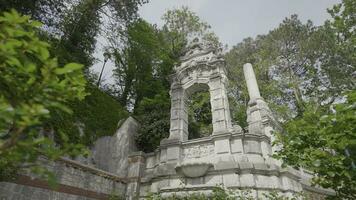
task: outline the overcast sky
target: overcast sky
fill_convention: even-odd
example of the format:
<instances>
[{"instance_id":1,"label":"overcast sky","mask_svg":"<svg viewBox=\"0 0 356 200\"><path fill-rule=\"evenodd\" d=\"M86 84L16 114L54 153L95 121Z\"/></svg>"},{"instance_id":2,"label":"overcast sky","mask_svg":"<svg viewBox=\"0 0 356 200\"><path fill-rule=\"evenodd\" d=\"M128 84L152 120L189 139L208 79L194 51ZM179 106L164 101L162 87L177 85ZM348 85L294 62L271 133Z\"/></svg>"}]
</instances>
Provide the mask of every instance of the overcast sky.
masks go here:
<instances>
[{"instance_id":1,"label":"overcast sky","mask_svg":"<svg viewBox=\"0 0 356 200\"><path fill-rule=\"evenodd\" d=\"M282 22L284 18L288 17L293 14L297 14L301 20L305 22L309 19L316 25L321 25L329 16L326 9L331 7L335 4L340 2L340 0L149 0L149 2L140 8L139 13L141 17L151 23L162 26L161 16L165 13L166 10L183 6L187 6L199 16L203 20L210 24L213 30L217 35L222 43L226 44L230 47L240 42L247 37L254 37L260 34L265 34L269 31L275 28ZM104 78L109 80L111 75L112 63L108 62L104 74ZM95 55L99 60L103 60L101 50L99 47ZM99 72L103 63L99 62L93 67L96 72Z\"/></svg>"}]
</instances>

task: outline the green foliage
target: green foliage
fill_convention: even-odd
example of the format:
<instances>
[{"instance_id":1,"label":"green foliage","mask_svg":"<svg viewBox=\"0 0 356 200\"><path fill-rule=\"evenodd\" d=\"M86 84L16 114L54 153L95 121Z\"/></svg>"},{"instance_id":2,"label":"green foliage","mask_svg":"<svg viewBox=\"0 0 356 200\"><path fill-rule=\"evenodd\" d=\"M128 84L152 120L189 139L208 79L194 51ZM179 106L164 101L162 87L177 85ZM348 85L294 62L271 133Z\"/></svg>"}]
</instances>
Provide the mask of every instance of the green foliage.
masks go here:
<instances>
[{"instance_id":1,"label":"green foliage","mask_svg":"<svg viewBox=\"0 0 356 200\"><path fill-rule=\"evenodd\" d=\"M93 144L94 141L100 137L114 134L118 125L117 123L122 119L128 117L128 114L118 101L95 86L88 84L86 89L90 94L86 96L84 100L80 101L72 101L67 104L73 112L72 114L56 110L51 111L51 119L47 122L47 126L51 127L57 132L63 133L68 136L70 141L83 144L89 146ZM63 142L60 138L56 138L59 143Z\"/></svg>"},{"instance_id":2,"label":"green foliage","mask_svg":"<svg viewBox=\"0 0 356 200\"><path fill-rule=\"evenodd\" d=\"M141 126L136 137L136 141L138 148L146 152L152 152L158 147L160 142L163 138L167 138L169 136L170 120L169 121L170 113L170 99L167 93L157 94L154 98L144 98L141 102L137 112L138 113L137 118L140 122Z\"/></svg>"},{"instance_id":3,"label":"green foliage","mask_svg":"<svg viewBox=\"0 0 356 200\"><path fill-rule=\"evenodd\" d=\"M169 87L170 87L168 76L172 73L173 64L175 60L162 37L162 33L154 27L143 20L138 20L127 28L128 40L126 46L122 49L112 48L110 51L115 61L116 68L114 74L117 84L120 88L119 93L119 97L121 104L127 106L128 109L133 108L133 112L136 118L140 121L141 125L137 139L137 143L141 150L144 150L145 152L152 151L158 146L161 139L168 136L169 130L169 126L170 100L168 96Z\"/></svg>"},{"instance_id":4,"label":"green foliage","mask_svg":"<svg viewBox=\"0 0 356 200\"><path fill-rule=\"evenodd\" d=\"M328 11L332 18L332 20L325 23L325 30L330 32L332 34L329 34L332 40L328 40L334 45L327 49L330 51L329 55L325 60L329 63L325 69L326 73L333 75L330 81L332 87L336 87L335 89L339 91L347 89L355 89L355 78L349 75L355 72L356 61L356 57L354 52L356 51L356 29L355 31L356 21L355 17L356 9L356 2L353 0L343 0L340 4L336 4L333 8L328 10Z\"/></svg>"},{"instance_id":5,"label":"green foliage","mask_svg":"<svg viewBox=\"0 0 356 200\"><path fill-rule=\"evenodd\" d=\"M93 52L96 44L96 38L100 33L99 29L109 22L103 23L102 16L107 16L115 22L110 25L121 30L130 22L137 17L138 7L148 1L144 0L127 0L123 1L109 0L24 0L26 1L18 0L0 0L0 12L15 9L20 13L24 15L29 15L33 19L37 20L43 23L42 30L43 37L47 37L52 45L51 51L58 56L58 61L60 65L69 62L78 62L84 64L84 69L88 69L94 62Z\"/></svg>"},{"instance_id":6,"label":"green foliage","mask_svg":"<svg viewBox=\"0 0 356 200\"><path fill-rule=\"evenodd\" d=\"M356 172L355 168L356 154L351 154L351 156L346 153L347 150L356 149L356 130L355 126L356 122L356 91L347 93L347 102L333 105L333 109L326 108L310 103L307 108L302 117L290 121L284 125L286 134L278 133L276 143L284 146L277 154L276 157L283 160L287 164L296 167L303 167L312 171L318 175L314 177L314 183L318 184L326 188L331 188L336 191L339 198L343 198L352 199L356 197Z\"/></svg>"},{"instance_id":7,"label":"green foliage","mask_svg":"<svg viewBox=\"0 0 356 200\"><path fill-rule=\"evenodd\" d=\"M64 142L60 149L54 146L53 141L44 136L49 131L43 128L43 121L50 117L50 110L60 110L71 114L71 110L66 106L66 102L73 100L81 100L86 96L85 87L86 82L81 69L81 65L74 63L69 63L63 67L59 67L56 59L50 57L49 49L49 44L40 40L36 34L41 23L35 21L31 21L28 16L21 16L14 10L10 12L5 12L0 18L0 75L1 73L0 85L0 174L9 176L16 171L12 169L20 169L29 165L35 162L39 155L43 155L50 159L55 159L66 153L70 153L77 154L81 147L80 145L72 145L65 139L67 135L61 135ZM0 177L3 179L8 177Z\"/></svg>"},{"instance_id":8,"label":"green foliage","mask_svg":"<svg viewBox=\"0 0 356 200\"><path fill-rule=\"evenodd\" d=\"M162 16L162 19L165 23L162 29L165 36L165 40L170 46L171 51L178 57L183 55L186 46L188 46L192 39L196 37L201 38L201 42L202 41L216 47L221 47L222 45L219 41L218 37L214 33L210 31L210 25L203 21L193 12L187 7L183 6L183 7L177 9L169 10Z\"/></svg>"},{"instance_id":9,"label":"green foliage","mask_svg":"<svg viewBox=\"0 0 356 200\"><path fill-rule=\"evenodd\" d=\"M0 12L9 11L12 9L16 9L20 14L25 15L29 15L33 19L39 21L44 24L48 28L57 28L60 19L63 15L66 8L66 4L67 4L72 0L24 0L26 1L18 0L0 0Z\"/></svg>"},{"instance_id":10,"label":"green foliage","mask_svg":"<svg viewBox=\"0 0 356 200\"><path fill-rule=\"evenodd\" d=\"M143 98L152 98L163 90L167 91L169 85L167 77L172 71L173 64L165 44L160 40L161 34L151 25L143 20L139 20L129 26L127 31L128 33L128 41L125 48L123 50L115 49L111 49L111 51L115 60L116 68L114 71L114 76L118 85L122 88L120 98L121 104L129 107L133 106L135 111ZM133 103L135 105L129 105Z\"/></svg>"},{"instance_id":11,"label":"green foliage","mask_svg":"<svg viewBox=\"0 0 356 200\"><path fill-rule=\"evenodd\" d=\"M231 105L234 112L231 116L239 116L239 110L233 107L245 107L249 99L244 81L236 77L243 77L243 64L247 62L252 63L259 83L261 94L267 101L271 107L276 112L278 119L287 120L303 113L304 105L304 100L310 98L311 96L320 98L321 101L326 98L323 95L326 90L321 91L318 87L324 86L323 78L328 77L319 70L320 66L320 60L324 53L323 51L327 35L321 33L313 26L311 22L304 24L298 19L296 15L292 15L290 18L286 18L278 27L265 36L259 36L255 39L247 38L241 43L235 46L231 51L226 54L227 66L232 81L229 95L236 101Z\"/></svg>"},{"instance_id":12,"label":"green foliage","mask_svg":"<svg viewBox=\"0 0 356 200\"><path fill-rule=\"evenodd\" d=\"M53 51L58 55L60 63L73 62L78 62L84 65L84 69L88 70L89 67L94 63L94 59L92 55L94 51L96 42L96 37L99 31L101 20L100 22L99 7L103 4L104 0L83 0L78 2L78 4L72 6L62 19L60 29L62 33L59 40L52 38L54 46Z\"/></svg>"},{"instance_id":13,"label":"green foliage","mask_svg":"<svg viewBox=\"0 0 356 200\"><path fill-rule=\"evenodd\" d=\"M189 123L188 125L189 139L201 138L202 137L208 136L212 134L212 117L210 101L210 95L208 91L206 92L198 92L192 95L189 100L187 105L188 109L188 119Z\"/></svg>"},{"instance_id":14,"label":"green foliage","mask_svg":"<svg viewBox=\"0 0 356 200\"><path fill-rule=\"evenodd\" d=\"M354 91L355 85L353 73L355 72L355 11L355 1L344 0L329 11L333 18L322 26L318 27L313 26L311 22L304 24L295 16L286 19L275 29L263 36L259 36L255 39L247 38L227 53L226 57L230 79L234 81L231 85L229 94L232 101L232 115L241 125L244 115L240 108L245 108L249 99L244 81L237 84L239 80L234 78L243 76L242 65L247 62L253 63L262 95L268 102L272 110L276 112L279 120L284 122L285 134L279 134L277 143L282 144L282 148L278 155L285 163L297 167L304 167L317 173L313 182L327 188L332 188L338 193L338 197L354 198L355 180L354 158L355 154L354 106L354 92L348 93L348 103L334 105L333 102L340 103L343 91ZM336 113L332 114L329 105L333 105Z\"/></svg>"},{"instance_id":15,"label":"green foliage","mask_svg":"<svg viewBox=\"0 0 356 200\"><path fill-rule=\"evenodd\" d=\"M287 121L284 125L285 133L278 133L276 143L284 146L275 156L291 166L309 169L315 173L314 183L326 188L331 188L335 190L338 195L332 199L355 199L356 182L355 159L356 161L355 112L355 84L353 74L355 70L355 32L354 27L356 22L354 17L355 13L355 1L344 0L339 4L333 7L329 12L333 16L333 21L327 21L325 25L316 30L308 41L303 51L307 53L312 50L318 52L313 60L318 60L319 64L318 70L313 75L320 79L316 79L304 87L313 92L305 94L303 100L304 108L296 118ZM342 102L342 97L347 98L346 102ZM311 66L307 62L306 66Z\"/></svg>"}]
</instances>

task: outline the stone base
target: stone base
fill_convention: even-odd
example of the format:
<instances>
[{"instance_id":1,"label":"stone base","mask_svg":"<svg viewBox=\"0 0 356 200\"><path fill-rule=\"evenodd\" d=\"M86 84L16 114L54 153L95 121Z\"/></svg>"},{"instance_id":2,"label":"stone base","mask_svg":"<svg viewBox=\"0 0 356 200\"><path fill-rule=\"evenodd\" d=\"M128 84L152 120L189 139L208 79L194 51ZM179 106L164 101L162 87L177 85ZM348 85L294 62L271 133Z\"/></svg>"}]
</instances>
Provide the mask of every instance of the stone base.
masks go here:
<instances>
[{"instance_id":1,"label":"stone base","mask_svg":"<svg viewBox=\"0 0 356 200\"><path fill-rule=\"evenodd\" d=\"M327 195L333 195L332 191L311 187L309 182L311 178L310 174L290 168L282 168L280 162L275 160L270 157L263 154L263 142L270 143L265 136L225 133L218 137L213 135L208 137L182 142L174 142L165 140L160 147L155 153L145 154L145 162L142 172L142 177L140 181L139 196L143 198L150 193L159 193L163 196L175 194L176 195L198 192L208 194L216 187L224 187L236 191L247 190L251 191L255 198L262 198L263 193L275 191L286 196L303 191L308 191L314 194ZM199 177L192 177L173 169L180 169L181 164L191 166L197 165L200 163L204 163L211 166L205 173L195 174Z\"/></svg>"}]
</instances>

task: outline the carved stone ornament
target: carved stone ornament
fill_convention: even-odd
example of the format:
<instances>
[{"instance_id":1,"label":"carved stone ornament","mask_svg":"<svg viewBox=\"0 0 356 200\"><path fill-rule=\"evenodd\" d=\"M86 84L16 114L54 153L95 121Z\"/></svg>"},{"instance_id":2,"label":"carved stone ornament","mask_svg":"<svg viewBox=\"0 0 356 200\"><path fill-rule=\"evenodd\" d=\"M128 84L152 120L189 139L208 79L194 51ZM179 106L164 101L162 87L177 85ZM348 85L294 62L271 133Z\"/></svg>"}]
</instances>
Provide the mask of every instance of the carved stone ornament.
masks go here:
<instances>
[{"instance_id":1,"label":"carved stone ornament","mask_svg":"<svg viewBox=\"0 0 356 200\"><path fill-rule=\"evenodd\" d=\"M186 177L193 178L200 177L204 176L213 165L212 163L202 162L185 162L187 163L178 164L175 168L177 172L178 173L183 175Z\"/></svg>"}]
</instances>

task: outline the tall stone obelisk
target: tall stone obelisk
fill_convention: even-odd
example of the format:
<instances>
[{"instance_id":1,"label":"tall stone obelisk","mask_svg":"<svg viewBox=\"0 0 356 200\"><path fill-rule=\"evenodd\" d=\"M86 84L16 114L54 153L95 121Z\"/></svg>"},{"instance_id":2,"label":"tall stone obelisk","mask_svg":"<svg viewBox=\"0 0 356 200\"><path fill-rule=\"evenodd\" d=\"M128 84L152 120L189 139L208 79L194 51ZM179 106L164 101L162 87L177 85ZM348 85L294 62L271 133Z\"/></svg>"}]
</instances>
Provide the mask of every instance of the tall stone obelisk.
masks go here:
<instances>
[{"instance_id":1,"label":"tall stone obelisk","mask_svg":"<svg viewBox=\"0 0 356 200\"><path fill-rule=\"evenodd\" d=\"M243 67L245 79L250 99L248 104L247 113L248 131L247 135L252 135L256 137L260 137L261 145L261 154L265 157L269 157L272 152L272 148L271 143L275 139L271 133L275 128L276 124L274 119L272 113L267 104L261 96L258 86L256 77L252 66L250 63L246 63Z\"/></svg>"}]
</instances>

